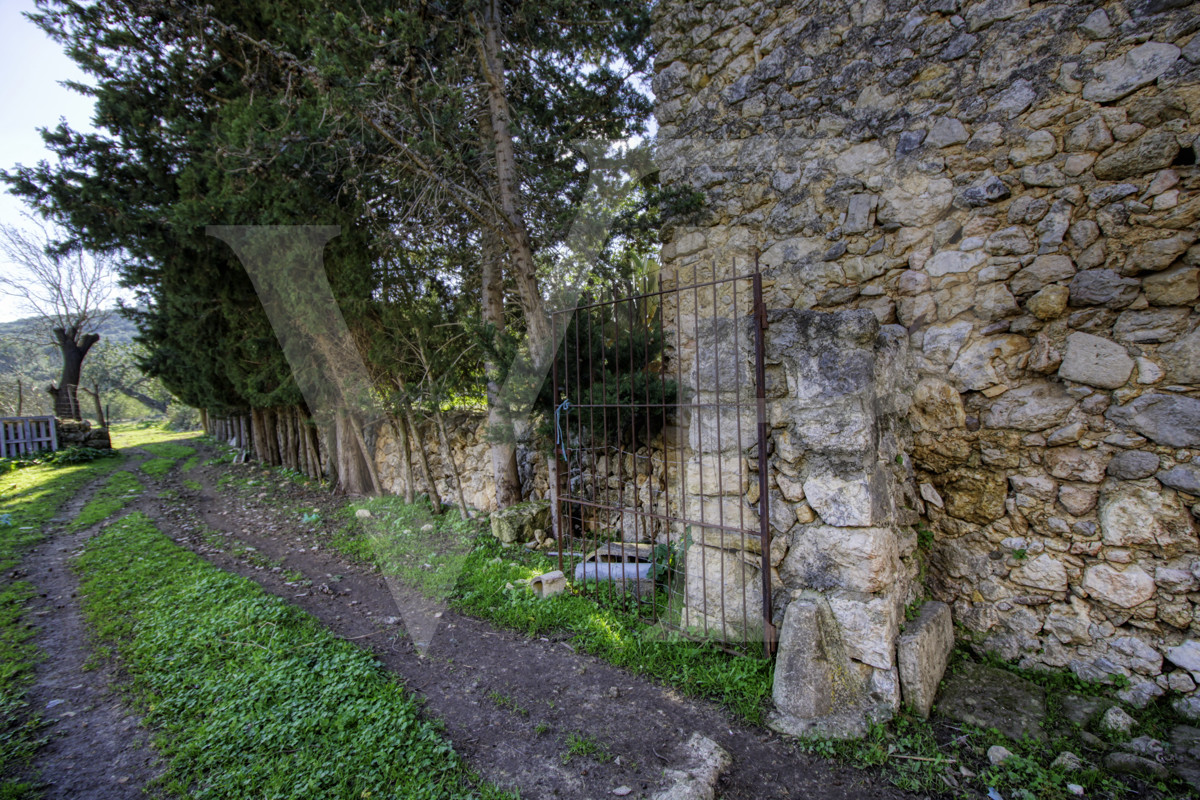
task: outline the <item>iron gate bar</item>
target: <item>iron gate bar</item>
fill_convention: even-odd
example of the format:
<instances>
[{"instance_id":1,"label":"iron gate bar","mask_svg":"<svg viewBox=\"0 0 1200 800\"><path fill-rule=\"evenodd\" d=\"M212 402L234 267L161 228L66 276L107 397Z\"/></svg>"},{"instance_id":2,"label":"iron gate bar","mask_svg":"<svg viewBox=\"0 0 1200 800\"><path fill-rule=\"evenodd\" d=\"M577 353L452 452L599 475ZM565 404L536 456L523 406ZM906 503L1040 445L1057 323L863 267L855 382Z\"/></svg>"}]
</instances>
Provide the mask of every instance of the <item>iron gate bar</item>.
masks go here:
<instances>
[{"instance_id":1,"label":"iron gate bar","mask_svg":"<svg viewBox=\"0 0 1200 800\"><path fill-rule=\"evenodd\" d=\"M748 643L751 630L748 602L748 537L759 541L764 655L773 655L776 631L771 623L770 523L766 468L765 376L762 339L765 319L757 257L754 272L727 278L702 279L696 266L690 283L668 287L661 277L653 291L645 278L639 290L620 297L608 290L602 298L551 314L566 336L574 316L575 364L560 372L557 357L552 364L552 392L557 406L568 400L576 425L566 425L554 450L551 496L559 568L565 570L565 560L575 549L568 541L580 537L587 562L595 559L597 579L602 556L621 558L623 592L631 586L641 599L643 582L650 581L652 598L656 598L658 576L656 545L665 543L672 553L676 530L684 563L666 571L666 613L669 619L677 597L678 570L686 573L679 609L682 632L690 637L688 625L699 625L707 638L716 632L710 601L719 606L720 639L731 642L728 614L736 592L741 592L741 640ZM741 427L745 412L753 406L742 397L741 313L738 282L752 284L756 394L757 452L746 453ZM665 425L671 423L676 431L686 410L700 446L693 454L698 485L690 498L700 508L689 509L688 447L668 442ZM738 489L737 521L726 518L727 427L721 419L734 411ZM713 400L703 402L700 324L702 300L712 300L711 321ZM684 402L683 312L689 299L692 307L693 364L696 385L692 400ZM702 548L714 544L711 535L693 543L689 531L694 527L715 533L719 557L719 596L710 599L709 560ZM733 321L733 391L722 387L721 338L727 331L721 321ZM758 530L747 528L745 494L752 458L758 470ZM657 349L660 400L651 399L651 337ZM716 470L716 520L709 519L706 472ZM705 413L713 413L716 452L707 452L702 425ZM627 399L608 403L612 368L617 398L622 394L625 358L629 363ZM666 320L669 299L675 314L673 355L669 357ZM733 312L722 316L719 289L726 284L732 289ZM677 397L668 403L668 359L673 359ZM678 466L678 509L673 509L670 469ZM728 586L727 566L741 574L736 587ZM609 325L613 331L613 363L607 362ZM695 543L702 547L695 565L687 550ZM643 330L640 363L633 335ZM695 576L701 583L698 597L687 589ZM632 551L636 562L630 578L626 551ZM628 430L630 450L620 446L619 440ZM735 537L736 550L726 550L726 537ZM593 355L598 347L601 360L597 377ZM627 343L620 342L622 325L628 325ZM586 555L603 538L610 543ZM653 599L650 611L658 614L658 599ZM590 567L583 567L584 589ZM645 375L639 392L637 374ZM656 423L660 434L650 435ZM588 364L583 363L585 341ZM587 332L580 331L586 316Z\"/></svg>"}]
</instances>

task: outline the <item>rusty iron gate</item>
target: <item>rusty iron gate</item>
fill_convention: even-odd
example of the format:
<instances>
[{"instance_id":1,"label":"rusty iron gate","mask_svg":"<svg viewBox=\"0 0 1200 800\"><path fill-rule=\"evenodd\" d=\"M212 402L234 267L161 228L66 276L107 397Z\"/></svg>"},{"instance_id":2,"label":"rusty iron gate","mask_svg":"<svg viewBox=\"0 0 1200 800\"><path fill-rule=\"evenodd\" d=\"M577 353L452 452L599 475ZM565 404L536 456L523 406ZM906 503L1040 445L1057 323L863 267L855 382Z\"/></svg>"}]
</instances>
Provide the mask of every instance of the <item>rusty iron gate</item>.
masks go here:
<instances>
[{"instance_id":1,"label":"rusty iron gate","mask_svg":"<svg viewBox=\"0 0 1200 800\"><path fill-rule=\"evenodd\" d=\"M553 316L554 332L563 342L552 369L555 412L556 469L551 483L554 531L560 569L585 593L636 606L643 617L690 637L709 639L724 647L773 655L771 552L763 343L766 322L761 279L756 263L754 272L731 277L703 276L696 270L686 279L656 275L596 298Z\"/></svg>"}]
</instances>

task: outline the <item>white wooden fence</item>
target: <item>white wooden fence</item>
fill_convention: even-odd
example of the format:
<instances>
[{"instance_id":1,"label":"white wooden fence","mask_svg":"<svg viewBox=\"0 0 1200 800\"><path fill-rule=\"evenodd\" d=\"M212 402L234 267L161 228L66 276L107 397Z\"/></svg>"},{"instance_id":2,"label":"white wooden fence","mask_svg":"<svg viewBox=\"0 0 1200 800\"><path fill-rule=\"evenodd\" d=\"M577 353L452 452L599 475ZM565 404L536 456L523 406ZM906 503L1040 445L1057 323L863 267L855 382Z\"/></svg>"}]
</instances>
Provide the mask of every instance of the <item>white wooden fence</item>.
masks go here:
<instances>
[{"instance_id":1,"label":"white wooden fence","mask_svg":"<svg viewBox=\"0 0 1200 800\"><path fill-rule=\"evenodd\" d=\"M54 416L0 418L0 457L12 458L35 453L45 450L58 450L58 444L56 420Z\"/></svg>"}]
</instances>

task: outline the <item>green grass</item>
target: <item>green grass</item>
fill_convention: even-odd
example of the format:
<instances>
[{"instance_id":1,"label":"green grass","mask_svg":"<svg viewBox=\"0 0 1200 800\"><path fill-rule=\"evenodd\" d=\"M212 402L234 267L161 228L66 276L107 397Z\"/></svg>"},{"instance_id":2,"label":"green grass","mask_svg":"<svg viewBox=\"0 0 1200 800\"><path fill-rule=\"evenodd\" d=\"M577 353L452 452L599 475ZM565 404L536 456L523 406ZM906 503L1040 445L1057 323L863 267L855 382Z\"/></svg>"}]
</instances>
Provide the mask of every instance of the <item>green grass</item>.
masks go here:
<instances>
[{"instance_id":1,"label":"green grass","mask_svg":"<svg viewBox=\"0 0 1200 800\"><path fill-rule=\"evenodd\" d=\"M112 516L140 493L142 488L138 478L129 471L120 471L113 474L84 507L71 524L71 530L77 530L91 526Z\"/></svg>"},{"instance_id":2,"label":"green grass","mask_svg":"<svg viewBox=\"0 0 1200 800\"><path fill-rule=\"evenodd\" d=\"M566 742L567 748L560 757L563 764L568 764L574 757L585 757L601 763L612 760L612 755L603 743L585 734L574 732L568 735Z\"/></svg>"},{"instance_id":3,"label":"green grass","mask_svg":"<svg viewBox=\"0 0 1200 800\"><path fill-rule=\"evenodd\" d=\"M85 613L101 639L112 645L129 677L131 691L149 726L159 730L155 743L167 762L160 786L173 795L199 798L482 798L506 797L469 772L433 723L420 719L417 704L369 654L335 637L305 613L262 591L254 582L225 573L167 540L144 515L134 514L116 522L89 543L77 566L82 575Z\"/></svg>"},{"instance_id":4,"label":"green grass","mask_svg":"<svg viewBox=\"0 0 1200 800\"><path fill-rule=\"evenodd\" d=\"M21 616L26 603L34 594L29 582L14 579L12 573L26 551L44 538L43 529L66 502L89 481L107 474L121 465L123 459L113 458L71 465L38 464L0 475L0 798L33 797L31 785L13 780L13 772L27 760L39 744L39 721L27 708L25 696L31 682L38 653L31 640L36 630Z\"/></svg>"},{"instance_id":5,"label":"green grass","mask_svg":"<svg viewBox=\"0 0 1200 800\"><path fill-rule=\"evenodd\" d=\"M398 576L434 595L449 591L450 603L462 612L529 635L568 633L572 647L691 694L716 700L753 723L764 721L764 704L771 692L773 663L759 658L731 655L709 643L693 641L646 622L621 599L603 604L570 592L543 601L518 584L557 567L548 558L521 548L504 549L475 522L463 523L453 512L434 518L424 504L407 505L394 496L358 503L346 512L351 519L331 540L332 547ZM369 521L353 518L354 507L372 510Z\"/></svg>"},{"instance_id":6,"label":"green grass","mask_svg":"<svg viewBox=\"0 0 1200 800\"><path fill-rule=\"evenodd\" d=\"M110 427L110 437L114 448L122 449L133 448L155 443L181 440L194 439L200 435L200 431L174 431L165 427L161 421L149 421L145 422L116 424Z\"/></svg>"},{"instance_id":7,"label":"green grass","mask_svg":"<svg viewBox=\"0 0 1200 800\"><path fill-rule=\"evenodd\" d=\"M186 460L181 467L181 471L186 474L200 464L200 457L194 455Z\"/></svg>"},{"instance_id":8,"label":"green grass","mask_svg":"<svg viewBox=\"0 0 1200 800\"><path fill-rule=\"evenodd\" d=\"M141 445L142 449L157 457L175 460L192 456L196 453L196 449L190 446L178 444L173 442L156 442Z\"/></svg>"},{"instance_id":9,"label":"green grass","mask_svg":"<svg viewBox=\"0 0 1200 800\"><path fill-rule=\"evenodd\" d=\"M141 464L140 469L148 475L155 479L163 477L166 474L174 467L175 463L174 459L157 458L146 460Z\"/></svg>"}]
</instances>

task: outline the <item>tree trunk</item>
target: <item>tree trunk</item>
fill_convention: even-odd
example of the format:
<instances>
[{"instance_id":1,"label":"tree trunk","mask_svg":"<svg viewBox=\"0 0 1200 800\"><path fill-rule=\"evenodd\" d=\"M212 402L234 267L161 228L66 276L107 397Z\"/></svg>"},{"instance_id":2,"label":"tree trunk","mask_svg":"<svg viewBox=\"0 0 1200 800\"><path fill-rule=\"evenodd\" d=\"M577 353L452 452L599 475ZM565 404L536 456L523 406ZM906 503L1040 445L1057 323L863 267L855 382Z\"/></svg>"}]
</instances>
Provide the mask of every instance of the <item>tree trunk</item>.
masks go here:
<instances>
[{"instance_id":1,"label":"tree trunk","mask_svg":"<svg viewBox=\"0 0 1200 800\"><path fill-rule=\"evenodd\" d=\"M154 399L134 389L123 387L115 387L117 391L159 413L165 413L168 407L168 403Z\"/></svg>"},{"instance_id":2,"label":"tree trunk","mask_svg":"<svg viewBox=\"0 0 1200 800\"><path fill-rule=\"evenodd\" d=\"M18 417L23 416L23 385L21 379L18 378L17 382L18 390L17 415Z\"/></svg>"},{"instance_id":3,"label":"tree trunk","mask_svg":"<svg viewBox=\"0 0 1200 800\"><path fill-rule=\"evenodd\" d=\"M435 515L442 515L442 504L428 460L427 452L419 429L416 424L411 405L406 399L404 405L405 417L412 436L413 441L428 489L432 510Z\"/></svg>"},{"instance_id":4,"label":"tree trunk","mask_svg":"<svg viewBox=\"0 0 1200 800\"><path fill-rule=\"evenodd\" d=\"M520 207L520 184L511 125L511 112L506 93L506 79L500 44L502 35L498 0L492 0L485 17L483 35L478 44L481 69L488 87L488 113L496 170L496 189L503 217L502 228L508 249L511 273L517 288L525 318L530 354L535 370L540 371L550 358L551 326L537 279L532 243Z\"/></svg>"},{"instance_id":5,"label":"tree trunk","mask_svg":"<svg viewBox=\"0 0 1200 800\"><path fill-rule=\"evenodd\" d=\"M81 335L76 327L66 328L54 328L53 333L57 341L62 355L63 363L60 379L57 389L51 386L51 393L55 401L55 414L61 418L78 420L82 419L77 398L77 390L80 380L82 363L89 350L101 337L94 333Z\"/></svg>"},{"instance_id":6,"label":"tree trunk","mask_svg":"<svg viewBox=\"0 0 1200 800\"><path fill-rule=\"evenodd\" d=\"M491 440L490 450L497 508L506 508L522 501L521 485L516 455L515 436L510 422L500 406L500 387L497 381L498 365L489 361L484 364L488 405L488 429ZM502 249L495 236L485 232L486 239L481 277L482 315L485 322L493 327L497 334L503 333L505 326L503 307L502 278L499 266Z\"/></svg>"},{"instance_id":7,"label":"tree trunk","mask_svg":"<svg viewBox=\"0 0 1200 800\"><path fill-rule=\"evenodd\" d=\"M390 420L397 437L397 445L399 449L404 482L404 491L403 495L405 503L412 505L414 501L414 478L410 442L407 428L402 417L393 415Z\"/></svg>"},{"instance_id":8,"label":"tree trunk","mask_svg":"<svg viewBox=\"0 0 1200 800\"><path fill-rule=\"evenodd\" d=\"M92 391L88 391L92 396L94 402L97 418L98 428L107 428L107 421L100 400L98 383L94 383Z\"/></svg>"},{"instance_id":9,"label":"tree trunk","mask_svg":"<svg viewBox=\"0 0 1200 800\"><path fill-rule=\"evenodd\" d=\"M460 473L455 462L446 429L443 415L440 409L435 409L435 420L438 428L445 459L450 468L457 496L461 518L465 521L471 518L465 499Z\"/></svg>"}]
</instances>

